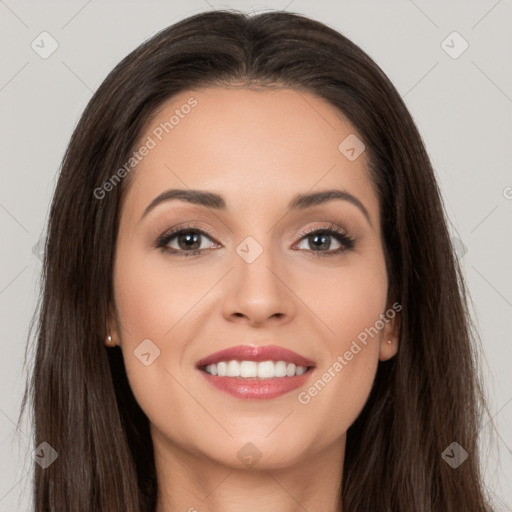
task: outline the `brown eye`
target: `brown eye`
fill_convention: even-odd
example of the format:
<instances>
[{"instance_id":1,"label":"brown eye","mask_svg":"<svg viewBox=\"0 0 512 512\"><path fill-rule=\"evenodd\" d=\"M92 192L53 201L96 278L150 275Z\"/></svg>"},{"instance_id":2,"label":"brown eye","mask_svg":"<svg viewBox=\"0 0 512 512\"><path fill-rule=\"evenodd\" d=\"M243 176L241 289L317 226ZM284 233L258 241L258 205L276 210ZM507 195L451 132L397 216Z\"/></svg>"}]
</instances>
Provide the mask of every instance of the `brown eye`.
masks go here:
<instances>
[{"instance_id":1,"label":"brown eye","mask_svg":"<svg viewBox=\"0 0 512 512\"><path fill-rule=\"evenodd\" d=\"M302 237L312 249L306 249L308 250L322 256L332 255L341 253L351 249L355 246L355 239L343 232L329 227L330 228L316 228L303 234ZM332 238L334 238L341 246L330 251Z\"/></svg>"},{"instance_id":2,"label":"brown eye","mask_svg":"<svg viewBox=\"0 0 512 512\"><path fill-rule=\"evenodd\" d=\"M204 238L211 239L206 232L198 228L192 227L183 227L179 229L163 235L158 242L157 247L168 253L175 254L181 256L187 256L196 255L209 248L210 247L201 247ZM174 247L169 245L173 243Z\"/></svg>"}]
</instances>

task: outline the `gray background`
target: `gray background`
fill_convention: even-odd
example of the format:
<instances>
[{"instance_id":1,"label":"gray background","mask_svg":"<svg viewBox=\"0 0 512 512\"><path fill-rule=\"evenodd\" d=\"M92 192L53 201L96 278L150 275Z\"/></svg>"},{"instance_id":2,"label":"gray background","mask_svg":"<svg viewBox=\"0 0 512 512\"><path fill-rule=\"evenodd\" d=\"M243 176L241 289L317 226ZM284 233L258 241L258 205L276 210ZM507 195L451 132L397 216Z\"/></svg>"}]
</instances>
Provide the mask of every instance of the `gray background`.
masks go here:
<instances>
[{"instance_id":1,"label":"gray background","mask_svg":"<svg viewBox=\"0 0 512 512\"><path fill-rule=\"evenodd\" d=\"M491 492L505 502L495 510L512 510L512 341L512 167L512 0L446 1L407 0L385 1L313 1L221 2L200 0L185 2L141 1L103 2L99 0L48 2L0 0L0 110L1 169L0 218L2 244L0 274L1 353L0 362L0 512L28 510L30 504L31 456L29 419L24 420L22 434L13 436L26 374L23 361L29 323L36 303L41 262L36 247L44 228L60 162L74 127L90 96L118 61L155 32L187 16L205 10L229 7L250 11L282 9L309 15L339 30L364 49L383 68L405 100L418 125L436 170L451 223L452 236L461 240L457 244L474 305L474 318L482 337L482 368L493 417L499 434L491 444L489 423L483 428L485 480ZM45 30L59 43L56 51L44 60L30 45ZM455 59L444 50L459 53L463 41L448 35L457 30L470 47Z\"/></svg>"}]
</instances>

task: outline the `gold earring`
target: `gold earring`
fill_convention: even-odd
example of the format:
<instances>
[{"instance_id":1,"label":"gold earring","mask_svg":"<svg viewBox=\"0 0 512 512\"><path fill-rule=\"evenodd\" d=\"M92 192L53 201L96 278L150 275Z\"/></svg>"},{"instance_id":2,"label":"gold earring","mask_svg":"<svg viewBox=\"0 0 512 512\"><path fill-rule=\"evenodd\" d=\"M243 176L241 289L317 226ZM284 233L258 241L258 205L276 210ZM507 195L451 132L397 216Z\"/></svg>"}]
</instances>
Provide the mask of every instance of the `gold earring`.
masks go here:
<instances>
[{"instance_id":1,"label":"gold earring","mask_svg":"<svg viewBox=\"0 0 512 512\"><path fill-rule=\"evenodd\" d=\"M116 346L114 345L116 344L112 341L112 337L111 335L107 335L105 344L110 347Z\"/></svg>"}]
</instances>

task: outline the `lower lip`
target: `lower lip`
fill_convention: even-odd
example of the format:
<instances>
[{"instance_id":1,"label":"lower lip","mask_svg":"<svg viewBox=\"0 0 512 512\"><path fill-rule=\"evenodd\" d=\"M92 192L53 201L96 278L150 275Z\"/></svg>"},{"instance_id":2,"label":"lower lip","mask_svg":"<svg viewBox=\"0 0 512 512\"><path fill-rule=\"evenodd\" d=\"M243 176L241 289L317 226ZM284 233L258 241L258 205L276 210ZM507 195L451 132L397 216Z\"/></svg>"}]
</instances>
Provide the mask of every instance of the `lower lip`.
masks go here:
<instances>
[{"instance_id":1,"label":"lower lip","mask_svg":"<svg viewBox=\"0 0 512 512\"><path fill-rule=\"evenodd\" d=\"M225 377L214 376L202 370L200 370L210 384L219 390L238 398L245 399L270 399L278 397L296 389L302 386L309 378L314 368L310 368L304 374L291 377L283 377L266 379Z\"/></svg>"}]
</instances>

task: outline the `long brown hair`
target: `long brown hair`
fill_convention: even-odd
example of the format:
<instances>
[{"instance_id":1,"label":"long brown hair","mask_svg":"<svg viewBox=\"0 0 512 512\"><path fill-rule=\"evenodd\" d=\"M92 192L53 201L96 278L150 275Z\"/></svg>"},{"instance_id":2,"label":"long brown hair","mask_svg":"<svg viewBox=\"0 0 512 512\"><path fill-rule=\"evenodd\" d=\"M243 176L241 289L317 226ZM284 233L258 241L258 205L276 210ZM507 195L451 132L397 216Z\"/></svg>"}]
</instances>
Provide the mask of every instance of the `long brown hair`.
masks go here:
<instances>
[{"instance_id":1,"label":"long brown hair","mask_svg":"<svg viewBox=\"0 0 512 512\"><path fill-rule=\"evenodd\" d=\"M22 411L31 398L36 445L47 441L60 455L46 470L35 464L34 499L36 511L154 512L157 486L153 449L147 419L131 393L119 348L105 348L106 319L113 302L113 261L122 197L130 179L123 180L100 200L94 193L128 160L147 121L161 104L180 92L192 88L241 84L247 87L283 86L313 93L343 113L363 137L369 157L371 177L378 193L389 283L389 305L396 301L402 305L398 354L389 361L380 362L371 394L361 414L348 430L340 502L344 511L407 512L490 511L481 477L478 437L482 414L486 407L476 360L475 335L468 308L466 287L450 239L441 195L421 137L399 94L379 67L361 49L331 27L297 14L275 11L252 16L232 10L196 14L157 33L121 61L98 88L83 113L65 153L50 212L42 278L42 300L39 307L34 368L24 396ZM441 455L455 441L470 455L456 470Z\"/></svg>"}]
</instances>

